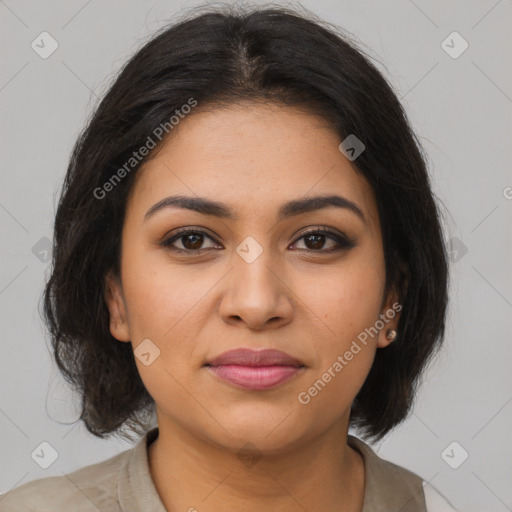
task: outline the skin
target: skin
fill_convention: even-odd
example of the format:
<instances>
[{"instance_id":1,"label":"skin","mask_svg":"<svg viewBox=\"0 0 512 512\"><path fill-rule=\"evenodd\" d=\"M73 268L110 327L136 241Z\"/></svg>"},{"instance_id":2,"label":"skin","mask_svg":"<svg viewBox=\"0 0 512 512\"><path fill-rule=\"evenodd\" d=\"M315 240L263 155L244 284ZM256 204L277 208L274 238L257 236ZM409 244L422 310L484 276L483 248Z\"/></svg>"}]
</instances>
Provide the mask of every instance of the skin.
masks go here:
<instances>
[{"instance_id":1,"label":"skin","mask_svg":"<svg viewBox=\"0 0 512 512\"><path fill-rule=\"evenodd\" d=\"M222 510L277 511L323 510L361 512L364 493L364 465L360 455L346 444L351 404L368 375L376 350L387 347L386 329L397 329L399 313L355 356L306 406L297 399L346 351L361 332L371 326L399 300L394 290L385 296L385 267L380 223L373 189L338 149L341 139L321 118L289 106L250 103L195 112L179 122L156 155L139 170L127 205L122 241L120 278L108 275L105 295L110 314L110 331L119 342L131 342L134 350L147 338L161 351L149 366L135 358L141 378L156 403L159 435L148 450L152 478L167 511L217 512ZM284 384L266 391L245 390L221 380L202 365L229 349L240 348L277 348L301 360L306 367ZM224 203L234 210L239 219L229 220L174 207L161 210L144 221L145 213L162 198L177 194L200 196ZM340 194L358 205L365 217L366 223L350 210L331 207L276 221L278 208L286 201L322 194ZM356 246L326 253L339 244L327 236L318 243L302 234L324 226L352 238ZM201 242L181 237L174 241L173 246L190 252L179 254L158 243L173 236L182 226L207 232ZM256 260L248 264L235 250L250 235L264 250ZM246 443L252 443L256 457L249 463L237 456Z\"/></svg>"}]
</instances>

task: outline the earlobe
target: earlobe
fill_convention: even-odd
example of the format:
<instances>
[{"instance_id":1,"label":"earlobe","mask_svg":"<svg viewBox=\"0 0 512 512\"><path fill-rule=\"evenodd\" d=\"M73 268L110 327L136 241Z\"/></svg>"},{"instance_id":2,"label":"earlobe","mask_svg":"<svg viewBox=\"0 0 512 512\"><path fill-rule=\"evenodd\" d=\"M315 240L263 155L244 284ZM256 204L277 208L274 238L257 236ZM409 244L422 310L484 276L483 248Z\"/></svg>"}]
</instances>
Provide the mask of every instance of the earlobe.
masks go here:
<instances>
[{"instance_id":1,"label":"earlobe","mask_svg":"<svg viewBox=\"0 0 512 512\"><path fill-rule=\"evenodd\" d=\"M397 294L392 294L386 305L381 313L380 317L385 324L380 331L378 335L377 344L377 348L383 348L388 346L398 338L399 334L397 327L399 322L402 306L399 302Z\"/></svg>"},{"instance_id":2,"label":"earlobe","mask_svg":"<svg viewBox=\"0 0 512 512\"><path fill-rule=\"evenodd\" d=\"M389 294L385 303L381 316L384 315L387 320L386 324L379 332L377 343L377 348L383 348L388 346L396 340L401 335L398 331L398 326L401 313L403 307L400 301L400 297L405 297L409 283L410 272L407 264L397 255L397 265L399 273L399 277L398 282L394 284L392 291Z\"/></svg>"},{"instance_id":3,"label":"earlobe","mask_svg":"<svg viewBox=\"0 0 512 512\"><path fill-rule=\"evenodd\" d=\"M123 296L119 279L110 272L105 277L104 297L109 313L110 331L113 337L117 339L118 341L127 342L131 341L131 338L127 322L126 311L126 307Z\"/></svg>"},{"instance_id":4,"label":"earlobe","mask_svg":"<svg viewBox=\"0 0 512 512\"><path fill-rule=\"evenodd\" d=\"M382 341L381 338L383 333L381 331L379 334L379 339L377 344L378 348L383 348L394 342L398 334L396 330L391 328L386 328L384 331L384 337L385 341Z\"/></svg>"},{"instance_id":5,"label":"earlobe","mask_svg":"<svg viewBox=\"0 0 512 512\"><path fill-rule=\"evenodd\" d=\"M398 338L399 334L397 327L400 317L400 313L393 308L388 308L383 311L381 318L388 319L383 328L379 332L377 342L377 348L383 348L388 346L392 343ZM391 318L390 311L393 316L393 320L388 320ZM393 304L397 305L398 301ZM383 315L386 315L384 318Z\"/></svg>"}]
</instances>

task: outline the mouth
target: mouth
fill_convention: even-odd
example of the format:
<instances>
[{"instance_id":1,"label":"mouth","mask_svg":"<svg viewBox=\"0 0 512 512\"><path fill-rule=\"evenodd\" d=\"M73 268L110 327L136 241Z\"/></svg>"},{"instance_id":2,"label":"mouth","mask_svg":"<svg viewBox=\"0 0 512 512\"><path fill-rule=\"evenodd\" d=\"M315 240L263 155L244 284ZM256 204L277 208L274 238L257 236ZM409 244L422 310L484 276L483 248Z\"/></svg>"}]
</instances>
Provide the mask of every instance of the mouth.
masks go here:
<instances>
[{"instance_id":1,"label":"mouth","mask_svg":"<svg viewBox=\"0 0 512 512\"><path fill-rule=\"evenodd\" d=\"M273 349L266 349L257 351L249 349L236 349L224 353L206 363L203 367L222 380L241 388L253 390L263 390L273 388L285 383L298 374L303 372L306 367L301 361L281 351Z\"/></svg>"}]
</instances>

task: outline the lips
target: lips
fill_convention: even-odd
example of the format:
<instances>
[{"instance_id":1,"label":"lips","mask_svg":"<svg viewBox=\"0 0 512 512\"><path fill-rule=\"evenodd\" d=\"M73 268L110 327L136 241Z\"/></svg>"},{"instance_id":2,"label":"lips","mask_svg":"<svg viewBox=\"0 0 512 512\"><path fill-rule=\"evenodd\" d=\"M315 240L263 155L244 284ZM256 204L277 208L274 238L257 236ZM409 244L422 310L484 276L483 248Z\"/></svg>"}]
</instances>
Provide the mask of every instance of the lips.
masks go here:
<instances>
[{"instance_id":1,"label":"lips","mask_svg":"<svg viewBox=\"0 0 512 512\"><path fill-rule=\"evenodd\" d=\"M272 388L284 383L303 370L305 366L301 361L281 351L274 349L266 349L257 351L249 349L236 349L224 353L207 362L205 366L210 372L221 379L241 388L256 390L263 390Z\"/></svg>"},{"instance_id":2,"label":"lips","mask_svg":"<svg viewBox=\"0 0 512 512\"><path fill-rule=\"evenodd\" d=\"M231 365L238 365L255 367L280 365L289 366L304 366L301 361L284 352L274 349L266 349L257 351L249 349L234 349L226 352L206 363L210 366Z\"/></svg>"}]
</instances>

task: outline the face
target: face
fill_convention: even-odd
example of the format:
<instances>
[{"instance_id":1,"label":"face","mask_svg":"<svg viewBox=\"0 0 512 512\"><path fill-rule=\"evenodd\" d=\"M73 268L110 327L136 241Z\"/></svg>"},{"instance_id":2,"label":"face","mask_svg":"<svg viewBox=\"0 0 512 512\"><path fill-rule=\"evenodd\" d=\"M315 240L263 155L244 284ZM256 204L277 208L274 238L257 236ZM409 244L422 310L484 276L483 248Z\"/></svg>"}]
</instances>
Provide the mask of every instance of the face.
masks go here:
<instances>
[{"instance_id":1,"label":"face","mask_svg":"<svg viewBox=\"0 0 512 512\"><path fill-rule=\"evenodd\" d=\"M385 271L381 229L373 190L338 148L341 138L319 118L292 107L249 104L190 114L177 125L154 158L140 168L128 202L122 234L121 278L108 277L106 291L111 333L120 342L131 342L139 374L156 404L160 430L166 425L219 446L236 449L249 440L263 452L276 452L305 443L328 431L346 431L351 404L368 374L376 351L389 344L384 333L398 324L395 295L384 296ZM230 365L206 366L224 352L239 349L278 349L294 359L294 365L251 368ZM213 201L217 207L199 212L176 204L163 206L161 200L178 195ZM337 204L318 202L304 206L304 199L338 195ZM282 206L297 201L296 208Z\"/></svg>"}]
</instances>

